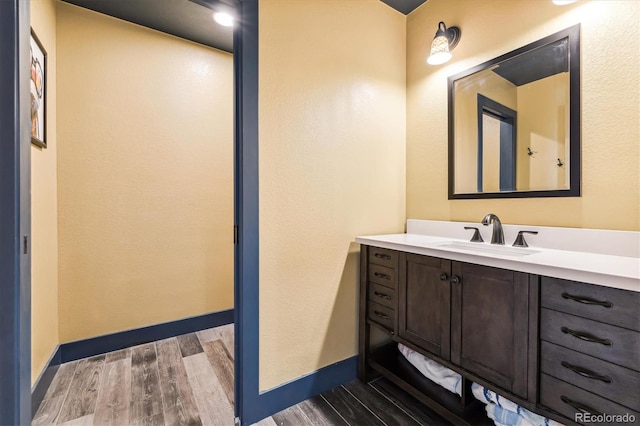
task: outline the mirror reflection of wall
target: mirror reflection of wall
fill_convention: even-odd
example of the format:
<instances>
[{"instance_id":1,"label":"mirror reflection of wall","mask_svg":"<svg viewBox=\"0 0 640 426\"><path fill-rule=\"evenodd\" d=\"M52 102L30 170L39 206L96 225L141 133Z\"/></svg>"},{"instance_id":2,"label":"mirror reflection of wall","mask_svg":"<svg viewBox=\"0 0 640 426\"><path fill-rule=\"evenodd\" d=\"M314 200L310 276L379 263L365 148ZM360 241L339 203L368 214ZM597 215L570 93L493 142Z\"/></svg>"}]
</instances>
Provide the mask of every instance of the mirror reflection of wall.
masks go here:
<instances>
[{"instance_id":1,"label":"mirror reflection of wall","mask_svg":"<svg viewBox=\"0 0 640 426\"><path fill-rule=\"evenodd\" d=\"M570 37L560 33L449 78L452 103L450 112L454 125L450 141L453 158L450 189L451 194L489 194L531 191L571 190L570 109L571 102ZM574 44L580 30L576 27L564 32L574 31ZM513 116L513 125L509 124L509 116Z\"/></svg>"},{"instance_id":2,"label":"mirror reflection of wall","mask_svg":"<svg viewBox=\"0 0 640 426\"><path fill-rule=\"evenodd\" d=\"M568 175L569 165L569 133L568 129L569 115L569 78L568 73L560 73L518 88L518 109L522 113L518 134L518 163L521 167L518 175L519 189L526 190L567 189L569 185ZM561 168L556 166L558 157L566 164ZM529 156L527 152L527 146L536 154Z\"/></svg>"}]
</instances>

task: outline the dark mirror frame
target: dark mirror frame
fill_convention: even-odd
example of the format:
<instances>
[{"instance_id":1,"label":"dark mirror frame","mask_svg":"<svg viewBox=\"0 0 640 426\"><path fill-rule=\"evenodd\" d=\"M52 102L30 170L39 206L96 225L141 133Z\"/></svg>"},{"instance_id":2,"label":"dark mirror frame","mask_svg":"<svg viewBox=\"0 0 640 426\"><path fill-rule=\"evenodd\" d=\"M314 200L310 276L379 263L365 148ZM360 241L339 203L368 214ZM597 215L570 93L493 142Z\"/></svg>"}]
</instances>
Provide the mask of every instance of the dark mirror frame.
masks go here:
<instances>
[{"instance_id":1,"label":"dark mirror frame","mask_svg":"<svg viewBox=\"0 0 640 426\"><path fill-rule=\"evenodd\" d=\"M457 74L448 77L448 199L522 198L545 197L579 197L581 193L581 125L580 48L580 23L500 56ZM512 58L548 44L564 39L568 37L569 71L569 103L570 107L569 118L569 153L570 157L569 184L569 189L551 190L518 191L455 194L455 148L455 104L455 87L454 83L458 80Z\"/></svg>"}]
</instances>

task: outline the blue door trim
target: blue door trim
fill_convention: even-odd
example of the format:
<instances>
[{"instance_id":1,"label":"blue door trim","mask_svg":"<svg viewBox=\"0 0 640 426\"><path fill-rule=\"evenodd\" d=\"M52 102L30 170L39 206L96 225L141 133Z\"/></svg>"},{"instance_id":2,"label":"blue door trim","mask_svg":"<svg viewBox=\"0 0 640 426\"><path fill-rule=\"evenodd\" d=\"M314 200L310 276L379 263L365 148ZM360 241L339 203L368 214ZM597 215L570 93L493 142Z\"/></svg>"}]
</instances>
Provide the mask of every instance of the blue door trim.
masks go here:
<instances>
[{"instance_id":1,"label":"blue door trim","mask_svg":"<svg viewBox=\"0 0 640 426\"><path fill-rule=\"evenodd\" d=\"M240 6L241 21L234 34L235 106L235 147L234 151L235 171L235 209L234 217L237 234L235 250L235 400L235 417L246 423L243 419L251 417L249 413L256 407L258 395L259 313L259 250L258 143L258 0L243 0Z\"/></svg>"},{"instance_id":2,"label":"blue door trim","mask_svg":"<svg viewBox=\"0 0 640 426\"><path fill-rule=\"evenodd\" d=\"M29 424L31 416L30 397L30 370L31 366L30 345L30 303L30 253L24 253L24 245L30 237L30 126L29 51L30 29L29 0L0 1L0 73L3 77L0 81L0 156L0 349L0 424Z\"/></svg>"}]
</instances>

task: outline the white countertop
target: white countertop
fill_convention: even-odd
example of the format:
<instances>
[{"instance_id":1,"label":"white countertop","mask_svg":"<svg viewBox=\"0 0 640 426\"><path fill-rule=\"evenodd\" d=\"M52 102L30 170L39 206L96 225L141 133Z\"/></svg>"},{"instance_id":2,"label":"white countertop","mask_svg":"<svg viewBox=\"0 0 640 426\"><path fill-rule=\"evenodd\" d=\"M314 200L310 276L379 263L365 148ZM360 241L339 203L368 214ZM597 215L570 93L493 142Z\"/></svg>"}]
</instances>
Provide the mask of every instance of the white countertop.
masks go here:
<instances>
[{"instance_id":1,"label":"white countertop","mask_svg":"<svg viewBox=\"0 0 640 426\"><path fill-rule=\"evenodd\" d=\"M588 252L554 249L531 246L523 251L535 251L535 253L521 256L482 252L476 252L471 248L443 247L442 243L455 242L467 244L469 239L452 238L441 236L424 235L415 233L357 236L357 243L378 247L494 267L594 284L621 289L640 292L640 258L634 257ZM477 247L491 249L490 243L475 243ZM459 223L458 227L467 224Z\"/></svg>"}]
</instances>

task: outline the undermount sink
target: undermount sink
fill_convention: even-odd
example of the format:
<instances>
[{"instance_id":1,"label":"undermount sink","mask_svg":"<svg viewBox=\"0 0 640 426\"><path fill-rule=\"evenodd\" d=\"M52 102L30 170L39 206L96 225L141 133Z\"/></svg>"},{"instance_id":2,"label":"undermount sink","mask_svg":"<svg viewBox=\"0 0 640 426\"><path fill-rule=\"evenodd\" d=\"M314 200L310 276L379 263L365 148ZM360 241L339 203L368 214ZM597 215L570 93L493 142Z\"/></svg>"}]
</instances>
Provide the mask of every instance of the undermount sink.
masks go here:
<instances>
[{"instance_id":1,"label":"undermount sink","mask_svg":"<svg viewBox=\"0 0 640 426\"><path fill-rule=\"evenodd\" d=\"M509 256L525 256L533 254L540 253L540 251L531 249L497 245L489 245L481 243L468 243L456 241L452 241L437 245L440 247L456 249L484 253Z\"/></svg>"}]
</instances>

